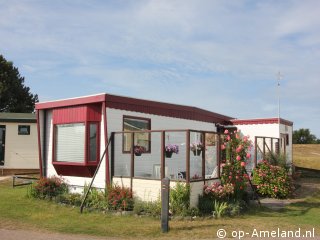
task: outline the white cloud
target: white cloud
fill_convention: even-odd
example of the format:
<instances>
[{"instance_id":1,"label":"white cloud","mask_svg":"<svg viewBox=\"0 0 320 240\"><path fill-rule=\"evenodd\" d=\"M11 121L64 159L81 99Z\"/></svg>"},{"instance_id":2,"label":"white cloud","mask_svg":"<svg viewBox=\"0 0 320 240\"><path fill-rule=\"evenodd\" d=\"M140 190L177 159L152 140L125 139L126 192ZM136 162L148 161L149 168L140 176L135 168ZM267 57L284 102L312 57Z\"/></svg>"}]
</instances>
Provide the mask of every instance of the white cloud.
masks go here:
<instances>
[{"instance_id":1,"label":"white cloud","mask_svg":"<svg viewBox=\"0 0 320 240\"><path fill-rule=\"evenodd\" d=\"M35 92L46 98L70 97L97 92L105 91L123 95L194 105L236 117L267 117L276 115L276 72L281 71L285 76L281 84L283 117L299 121L297 127L305 123L314 131L318 131L316 121L305 122L300 116L302 111L310 119L319 119L319 112L313 111L311 103L319 102L320 70L318 64L320 60L320 40L319 32L320 18L318 17L319 1L213 1L209 0L171 1L103 1L21 1L13 0L0 2L0 43L2 54L17 65ZM55 91L62 84L76 86Z\"/></svg>"}]
</instances>

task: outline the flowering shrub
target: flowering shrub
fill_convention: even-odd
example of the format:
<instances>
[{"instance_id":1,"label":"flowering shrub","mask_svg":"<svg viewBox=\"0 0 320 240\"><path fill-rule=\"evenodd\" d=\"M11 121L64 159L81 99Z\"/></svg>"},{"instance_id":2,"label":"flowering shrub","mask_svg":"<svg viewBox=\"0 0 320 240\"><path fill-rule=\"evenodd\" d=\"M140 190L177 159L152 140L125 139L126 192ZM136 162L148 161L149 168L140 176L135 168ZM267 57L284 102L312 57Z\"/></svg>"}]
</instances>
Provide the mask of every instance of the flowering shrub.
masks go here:
<instances>
[{"instance_id":1,"label":"flowering shrub","mask_svg":"<svg viewBox=\"0 0 320 240\"><path fill-rule=\"evenodd\" d=\"M232 184L228 183L224 185L221 185L221 184L217 182L210 185L211 186L205 185L204 188L204 195L206 195L212 199L217 200L226 200L230 198L234 195L234 187Z\"/></svg>"},{"instance_id":2,"label":"flowering shrub","mask_svg":"<svg viewBox=\"0 0 320 240\"><path fill-rule=\"evenodd\" d=\"M241 198L245 190L249 177L246 173L245 168L247 160L251 157L250 152L252 144L248 136L242 136L240 130L231 132L225 129L223 143L221 146L222 154L223 158L221 166L222 167L221 178L223 184L231 184L234 186L235 196L237 198Z\"/></svg>"},{"instance_id":3,"label":"flowering shrub","mask_svg":"<svg viewBox=\"0 0 320 240\"><path fill-rule=\"evenodd\" d=\"M37 181L32 184L29 189L29 196L33 197L34 198L46 199L47 198L51 200L51 199L68 191L68 189L67 185L63 179L63 178L58 177L54 176L53 177L49 177L47 178L43 177L41 178Z\"/></svg>"},{"instance_id":4,"label":"flowering shrub","mask_svg":"<svg viewBox=\"0 0 320 240\"><path fill-rule=\"evenodd\" d=\"M137 155L141 155L141 154L146 152L146 148L142 146L137 145L135 146L134 147L134 153Z\"/></svg>"},{"instance_id":5,"label":"flowering shrub","mask_svg":"<svg viewBox=\"0 0 320 240\"><path fill-rule=\"evenodd\" d=\"M257 190L261 195L276 198L286 198L291 194L293 190L293 186L291 177L290 177L286 168L278 166L274 166L268 163L269 162L265 160L259 163L253 173L253 181L257 186Z\"/></svg>"},{"instance_id":6,"label":"flowering shrub","mask_svg":"<svg viewBox=\"0 0 320 240\"><path fill-rule=\"evenodd\" d=\"M191 144L190 145L190 150L193 151L202 150L203 149L203 145L202 142L196 141L198 142L195 142Z\"/></svg>"},{"instance_id":7,"label":"flowering shrub","mask_svg":"<svg viewBox=\"0 0 320 240\"><path fill-rule=\"evenodd\" d=\"M179 152L179 146L175 144L169 144L165 147L165 151L168 152L172 152L178 154Z\"/></svg>"},{"instance_id":8,"label":"flowering shrub","mask_svg":"<svg viewBox=\"0 0 320 240\"><path fill-rule=\"evenodd\" d=\"M122 187L115 185L116 186L111 186L107 187L107 197L109 208L115 210L132 210L133 208L133 203L134 203L131 190L128 188Z\"/></svg>"}]
</instances>

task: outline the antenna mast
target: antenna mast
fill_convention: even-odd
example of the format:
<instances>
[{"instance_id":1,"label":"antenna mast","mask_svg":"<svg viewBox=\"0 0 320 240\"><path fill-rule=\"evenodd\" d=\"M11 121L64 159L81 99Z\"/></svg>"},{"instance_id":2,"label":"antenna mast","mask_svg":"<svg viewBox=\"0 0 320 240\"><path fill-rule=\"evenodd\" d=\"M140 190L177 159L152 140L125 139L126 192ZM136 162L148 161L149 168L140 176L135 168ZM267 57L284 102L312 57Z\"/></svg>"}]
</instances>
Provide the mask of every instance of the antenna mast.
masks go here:
<instances>
[{"instance_id":1,"label":"antenna mast","mask_svg":"<svg viewBox=\"0 0 320 240\"><path fill-rule=\"evenodd\" d=\"M277 84L278 100L278 117L279 131L279 135L280 133L280 81L283 77L283 76L280 71L279 71L277 75Z\"/></svg>"}]
</instances>

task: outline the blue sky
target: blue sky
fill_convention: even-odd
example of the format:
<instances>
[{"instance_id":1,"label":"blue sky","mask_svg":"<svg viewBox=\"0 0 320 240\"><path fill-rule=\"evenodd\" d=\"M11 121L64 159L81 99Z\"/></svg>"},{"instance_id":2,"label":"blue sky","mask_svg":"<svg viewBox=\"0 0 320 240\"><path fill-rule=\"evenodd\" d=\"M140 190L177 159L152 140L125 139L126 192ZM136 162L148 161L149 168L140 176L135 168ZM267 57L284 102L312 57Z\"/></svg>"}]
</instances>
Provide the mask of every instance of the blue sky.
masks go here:
<instances>
[{"instance_id":1,"label":"blue sky","mask_svg":"<svg viewBox=\"0 0 320 240\"><path fill-rule=\"evenodd\" d=\"M8 60L13 61L33 93L37 93L41 101L53 100L105 92L115 94L195 106L241 119L254 118L277 117L278 112L277 95L277 72L281 71L284 77L281 81L281 117L294 122L294 129L308 128L320 139L320 93L320 0L290 1L270 1L160 0L75 1L59 0L0 0L0 53Z\"/></svg>"}]
</instances>

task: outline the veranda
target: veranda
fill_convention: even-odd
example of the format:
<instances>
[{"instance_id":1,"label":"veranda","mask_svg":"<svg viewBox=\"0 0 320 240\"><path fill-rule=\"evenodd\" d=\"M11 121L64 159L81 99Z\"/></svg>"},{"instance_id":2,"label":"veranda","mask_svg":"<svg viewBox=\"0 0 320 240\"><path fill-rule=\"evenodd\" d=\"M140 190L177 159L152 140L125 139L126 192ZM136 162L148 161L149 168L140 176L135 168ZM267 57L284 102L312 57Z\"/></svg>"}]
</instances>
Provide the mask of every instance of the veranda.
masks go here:
<instances>
[{"instance_id":1,"label":"veranda","mask_svg":"<svg viewBox=\"0 0 320 240\"><path fill-rule=\"evenodd\" d=\"M165 177L169 177L171 187L174 187L177 182L182 182L190 185L190 206L197 206L198 200L198 196L202 194L204 185L219 181L221 168L219 167L222 160L222 154L220 146L223 140L224 134L210 131L202 131L187 129L182 130L158 130L128 131L112 132L111 137L110 155L111 157L111 175L113 184L131 188L135 196L144 201L154 201L160 198L161 180ZM264 141L262 146L256 138L252 156L249 160L248 166L256 166L257 162L263 159L267 151L279 151L278 147L280 139L275 138L261 137ZM166 147L170 145L175 145L179 147L179 152L170 154L166 153ZM134 149L138 146L143 147L144 152L140 154L135 153ZM199 146L198 151L193 151L195 144Z\"/></svg>"}]
</instances>

